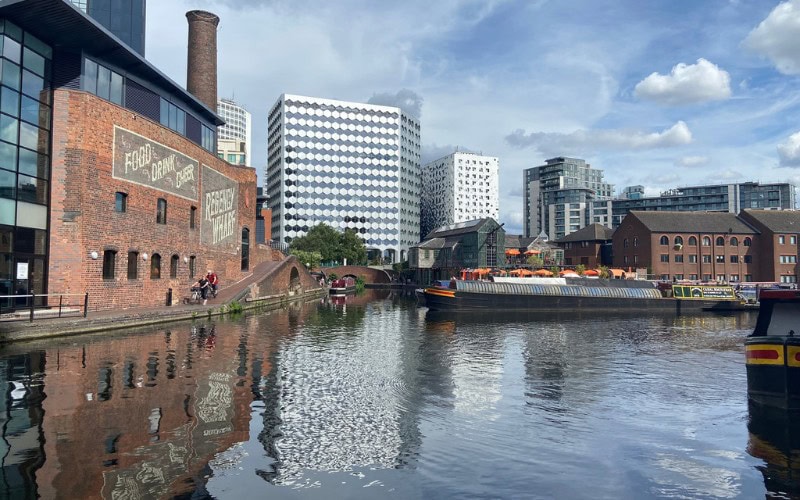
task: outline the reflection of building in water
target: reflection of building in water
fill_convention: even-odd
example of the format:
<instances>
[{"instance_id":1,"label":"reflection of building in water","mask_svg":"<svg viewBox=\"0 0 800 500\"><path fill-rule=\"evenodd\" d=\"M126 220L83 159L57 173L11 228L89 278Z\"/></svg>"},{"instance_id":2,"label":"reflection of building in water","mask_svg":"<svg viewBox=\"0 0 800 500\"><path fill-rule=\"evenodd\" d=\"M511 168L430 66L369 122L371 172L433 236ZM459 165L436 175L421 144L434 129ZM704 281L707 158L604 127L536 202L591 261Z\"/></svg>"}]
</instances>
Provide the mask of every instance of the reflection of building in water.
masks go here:
<instances>
[{"instance_id":1,"label":"reflection of building in water","mask_svg":"<svg viewBox=\"0 0 800 500\"><path fill-rule=\"evenodd\" d=\"M751 456L764 460L765 465L758 468L763 475L768 497L774 496L778 498L800 498L800 425L795 414L777 409L761 407L751 403L749 409L749 420L748 424L749 436L747 451Z\"/></svg>"},{"instance_id":2,"label":"reflection of building in water","mask_svg":"<svg viewBox=\"0 0 800 500\"><path fill-rule=\"evenodd\" d=\"M40 403L44 396L41 378L34 375L43 371L45 359L41 352L32 355L14 356L0 360L0 386L5 389L0 404L3 438L0 442L0 455L2 459L2 483L0 487L0 496L7 498L36 498L40 495L36 482L36 477L45 460L44 446L44 437L42 431L43 413Z\"/></svg>"},{"instance_id":3,"label":"reflection of building in water","mask_svg":"<svg viewBox=\"0 0 800 500\"><path fill-rule=\"evenodd\" d=\"M504 360L504 338L497 335L497 330L488 331L479 324L477 328L462 324L454 340L454 350L451 361L452 365L452 379L454 386L454 406L457 411L468 414L487 413L486 417L491 419L502 396L501 392Z\"/></svg>"},{"instance_id":4,"label":"reflection of building in water","mask_svg":"<svg viewBox=\"0 0 800 500\"><path fill-rule=\"evenodd\" d=\"M419 394L414 386L418 371L416 352L407 352L418 345L418 339L405 339L392 333L404 329L400 318L371 315L373 319L352 330L355 334L333 336L328 329L330 324L309 319L296 339L273 357L273 370L267 375L263 432L259 437L268 455L276 460L271 472L258 472L266 479L276 484L295 483L304 477L305 471L348 471L362 467L393 468L406 464L420 442L416 410L421 405L409 400L411 394ZM320 349L319 336L327 335L325 349Z\"/></svg>"},{"instance_id":5,"label":"reflection of building in water","mask_svg":"<svg viewBox=\"0 0 800 500\"><path fill-rule=\"evenodd\" d=\"M170 332L142 334L81 345L70 344L50 349L38 357L26 356L25 371L44 374L37 385L22 377L16 358L6 358L3 373L19 393L4 398L12 417L3 429L5 441L12 445L12 453L6 457L3 470L19 484L20 491L33 492L44 498L156 498L176 495L202 487L207 463L219 452L249 438L250 379L238 374L240 339L235 335L214 335L213 328L198 328L191 332L183 327ZM28 410L17 399L28 402Z\"/></svg>"}]
</instances>

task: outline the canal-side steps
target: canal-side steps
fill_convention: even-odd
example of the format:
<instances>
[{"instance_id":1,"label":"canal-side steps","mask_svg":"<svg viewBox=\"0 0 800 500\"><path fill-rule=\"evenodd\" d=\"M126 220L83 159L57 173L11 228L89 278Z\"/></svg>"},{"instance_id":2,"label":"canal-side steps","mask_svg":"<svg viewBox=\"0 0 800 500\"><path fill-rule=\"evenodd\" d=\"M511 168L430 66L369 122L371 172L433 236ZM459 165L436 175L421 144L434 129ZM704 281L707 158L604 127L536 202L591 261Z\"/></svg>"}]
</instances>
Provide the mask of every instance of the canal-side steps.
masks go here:
<instances>
[{"instance_id":1,"label":"canal-side steps","mask_svg":"<svg viewBox=\"0 0 800 500\"><path fill-rule=\"evenodd\" d=\"M171 306L134 308L122 310L90 311L86 317L46 318L42 315L36 315L33 322L22 320L0 322L0 343L97 332L150 325L226 314L235 301L243 310L259 308L277 308L293 301L315 299L323 295L326 291L308 272L305 266L293 256L288 256L279 261L269 261L258 264L249 275L235 283L221 285L216 298L209 297L206 305L183 304L183 295L176 293Z\"/></svg>"}]
</instances>

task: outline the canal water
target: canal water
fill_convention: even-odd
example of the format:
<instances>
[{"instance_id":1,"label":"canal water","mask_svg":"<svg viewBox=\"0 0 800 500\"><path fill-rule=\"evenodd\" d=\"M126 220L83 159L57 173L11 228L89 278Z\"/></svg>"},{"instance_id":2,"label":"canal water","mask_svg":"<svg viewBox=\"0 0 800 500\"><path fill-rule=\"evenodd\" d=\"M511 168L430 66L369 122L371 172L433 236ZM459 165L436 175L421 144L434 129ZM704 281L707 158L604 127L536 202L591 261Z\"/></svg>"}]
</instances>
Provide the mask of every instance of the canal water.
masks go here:
<instances>
[{"instance_id":1,"label":"canal water","mask_svg":"<svg viewBox=\"0 0 800 500\"><path fill-rule=\"evenodd\" d=\"M754 325L755 314L673 316L607 315L597 311L568 311L555 315L437 315L417 306L413 298L384 291L370 291L334 304L327 298L278 311L126 331L4 346L0 352L2 479L0 498L305 498L329 500L343 498L555 498L559 499L734 498L791 498L800 491L796 479L800 431L784 414L763 414L747 407L743 341Z\"/></svg>"}]
</instances>

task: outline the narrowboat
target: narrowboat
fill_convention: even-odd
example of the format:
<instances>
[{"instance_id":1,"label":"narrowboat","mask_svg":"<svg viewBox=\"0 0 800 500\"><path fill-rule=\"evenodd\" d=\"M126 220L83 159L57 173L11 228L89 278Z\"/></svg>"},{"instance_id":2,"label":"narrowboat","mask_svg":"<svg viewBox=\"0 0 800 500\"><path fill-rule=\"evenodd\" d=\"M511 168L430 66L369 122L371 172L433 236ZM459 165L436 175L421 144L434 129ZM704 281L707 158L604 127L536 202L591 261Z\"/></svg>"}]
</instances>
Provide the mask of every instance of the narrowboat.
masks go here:
<instances>
[{"instance_id":1,"label":"narrowboat","mask_svg":"<svg viewBox=\"0 0 800 500\"><path fill-rule=\"evenodd\" d=\"M332 295L341 295L354 292L356 287L356 283L354 278L350 276L345 277L336 279L331 284L329 292Z\"/></svg>"},{"instance_id":2,"label":"narrowboat","mask_svg":"<svg viewBox=\"0 0 800 500\"><path fill-rule=\"evenodd\" d=\"M605 311L641 311L648 310L680 313L686 311L700 311L737 301L733 287L726 285L693 285L689 288L676 288L667 296L650 282L643 280L624 280L589 278L540 278L530 277L526 278L496 278L492 281L451 280L448 287L436 286L425 288L423 293L427 307L435 311L500 311L505 310L556 311L568 309L599 309Z\"/></svg>"},{"instance_id":3,"label":"narrowboat","mask_svg":"<svg viewBox=\"0 0 800 500\"><path fill-rule=\"evenodd\" d=\"M759 313L753 333L749 335L745 342L747 381L749 399L755 403L771 407L792 410L800 410L800 290L774 289L762 289L759 294Z\"/></svg>"}]
</instances>

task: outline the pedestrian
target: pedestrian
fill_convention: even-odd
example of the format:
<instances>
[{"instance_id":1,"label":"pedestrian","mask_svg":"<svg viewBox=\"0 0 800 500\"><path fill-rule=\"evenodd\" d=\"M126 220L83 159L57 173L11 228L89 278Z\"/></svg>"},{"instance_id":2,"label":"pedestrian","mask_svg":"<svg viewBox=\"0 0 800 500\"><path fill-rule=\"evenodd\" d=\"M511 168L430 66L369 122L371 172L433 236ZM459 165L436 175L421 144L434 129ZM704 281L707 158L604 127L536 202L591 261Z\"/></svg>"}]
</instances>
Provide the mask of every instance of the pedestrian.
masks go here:
<instances>
[{"instance_id":1,"label":"pedestrian","mask_svg":"<svg viewBox=\"0 0 800 500\"><path fill-rule=\"evenodd\" d=\"M209 289L212 293L215 298L218 290L218 283L219 281L217 275L210 268L207 271L206 279L209 283Z\"/></svg>"},{"instance_id":2,"label":"pedestrian","mask_svg":"<svg viewBox=\"0 0 800 500\"><path fill-rule=\"evenodd\" d=\"M197 281L192 287L199 289L201 296L203 300L203 305L206 305L207 301L207 294L210 287L209 281L207 280L205 276L200 276Z\"/></svg>"}]
</instances>

